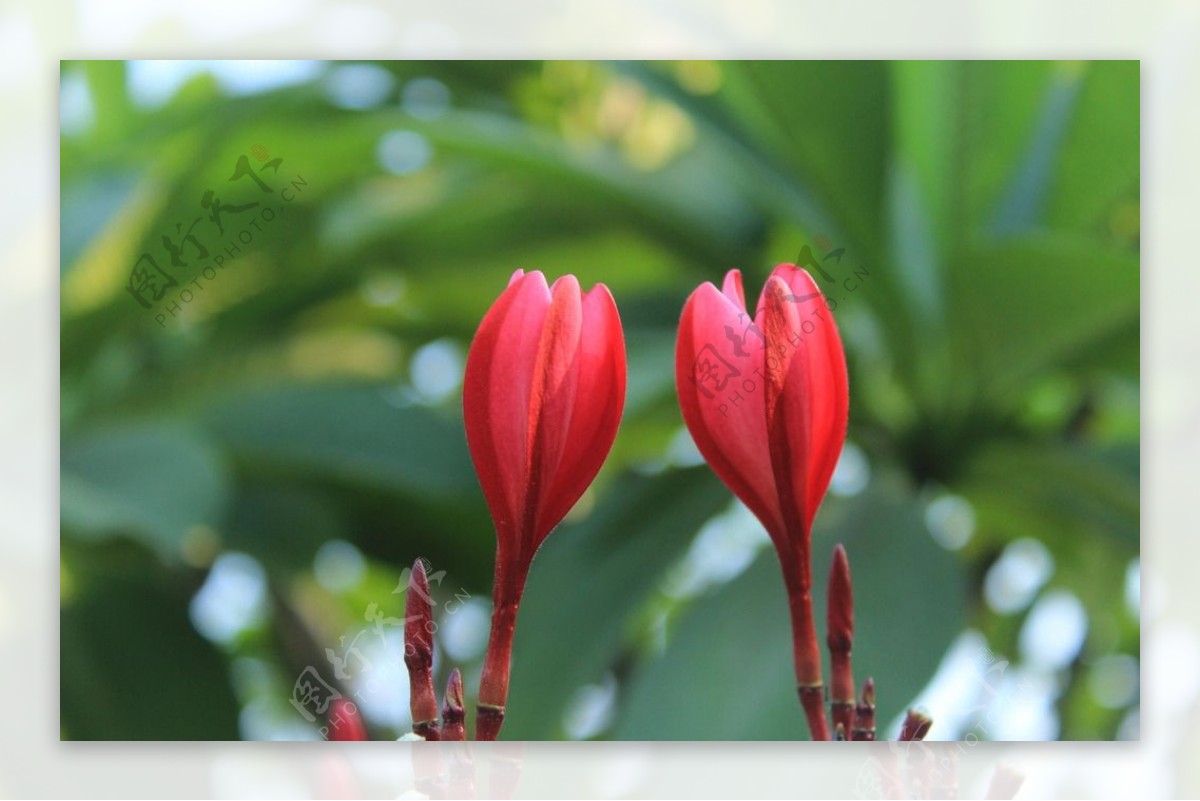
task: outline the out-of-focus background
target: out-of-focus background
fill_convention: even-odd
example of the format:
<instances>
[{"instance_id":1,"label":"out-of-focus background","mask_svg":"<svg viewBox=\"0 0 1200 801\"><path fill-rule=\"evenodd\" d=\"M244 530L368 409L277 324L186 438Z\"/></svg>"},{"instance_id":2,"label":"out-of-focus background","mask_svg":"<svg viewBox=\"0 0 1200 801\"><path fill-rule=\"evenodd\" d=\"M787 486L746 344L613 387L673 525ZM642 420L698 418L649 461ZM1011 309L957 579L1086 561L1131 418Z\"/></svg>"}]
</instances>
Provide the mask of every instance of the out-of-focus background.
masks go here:
<instances>
[{"instance_id":1,"label":"out-of-focus background","mask_svg":"<svg viewBox=\"0 0 1200 801\"><path fill-rule=\"evenodd\" d=\"M233 797L436 794L423 777L441 770L419 744L59 743L60 716L59 213L60 57L384 58L618 55L632 58L749 56L850 57L885 55L1042 58L1050 56L1141 58L1144 388L1141 743L934 743L934 754L957 764L958 796L985 797L990 774L999 762L1024 778L1018 797L1112 798L1189 797L1200 794L1200 768L1191 755L1200 743L1200 595L1193 568L1200 556L1200 540L1194 537L1194 466L1200 458L1200 373L1186 368L1200 355L1200 320L1194 312L1200 273L1189 268L1195 248L1195 187L1200 181L1200 111L1192 100L1200 90L1200 7L1177 0L1108 6L1101 15L1072 3L1018 0L1003 5L926 0L905 4L699 0L557 6L523 0L484 14L477 3L420 0L400 6L369 0L270 0L252 5L232 0L170 3L77 1L61 4L0 3L0 160L9 190L0 195L0 369L0 428L5 446L0 453L0 677L8 691L6 726L0 728L0 793L9 796ZM515 797L780 797L820 793L836 797L876 797L874 786L859 784L885 747L820 750L805 742L752 743L530 743L474 748L480 793L501 755L517 773ZM919 751L919 772L931 752Z\"/></svg>"},{"instance_id":2,"label":"out-of-focus background","mask_svg":"<svg viewBox=\"0 0 1200 801\"><path fill-rule=\"evenodd\" d=\"M64 61L61 66L61 736L65 739L320 739L325 701L338 694L356 699L376 739L394 739L410 727L400 638L407 564L426 556L435 578L439 683L458 664L473 695L487 631L494 536L465 446L459 401L464 355L478 321L516 267L608 284L622 312L629 357L629 397L616 447L597 482L537 555L518 624L506 739L798 739L806 736L792 681L785 601L777 563L759 526L699 460L678 413L672 374L675 323L689 291L740 266L752 295L776 262L807 262L836 306L852 378L850 436L814 534L819 589L835 542L847 544L856 585L855 674L877 678L883 732L893 736L905 707L921 705L934 717L933 740L1137 739L1139 735L1139 414L1140 72L1138 62L260 62Z\"/></svg>"}]
</instances>

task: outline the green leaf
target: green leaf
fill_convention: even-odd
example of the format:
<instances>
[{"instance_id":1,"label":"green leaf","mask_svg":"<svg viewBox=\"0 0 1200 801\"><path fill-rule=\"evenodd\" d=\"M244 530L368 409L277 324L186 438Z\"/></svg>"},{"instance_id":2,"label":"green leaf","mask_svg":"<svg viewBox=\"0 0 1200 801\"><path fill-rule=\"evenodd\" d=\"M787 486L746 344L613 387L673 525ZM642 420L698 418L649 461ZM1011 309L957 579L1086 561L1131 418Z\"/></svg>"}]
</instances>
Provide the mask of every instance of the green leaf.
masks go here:
<instances>
[{"instance_id":1,"label":"green leaf","mask_svg":"<svg viewBox=\"0 0 1200 801\"><path fill-rule=\"evenodd\" d=\"M227 740L238 738L238 707L223 658L191 626L188 615L191 586L168 573L146 552L126 542L86 548L64 556L73 589L65 593L60 620L60 678L61 738L73 740Z\"/></svg>"},{"instance_id":2,"label":"green leaf","mask_svg":"<svg viewBox=\"0 0 1200 801\"><path fill-rule=\"evenodd\" d=\"M1063 154L1063 143L1075 111L1081 84L1078 69L1058 68L1051 73L1036 123L1029 135L1022 157L1011 173L1006 190L996 209L992 227L993 233L1002 236L1040 226L1043 222L1053 178L1057 171Z\"/></svg>"},{"instance_id":3,"label":"green leaf","mask_svg":"<svg viewBox=\"0 0 1200 801\"><path fill-rule=\"evenodd\" d=\"M1140 277L1138 255L1074 236L1040 235L1005 242L998 246L967 250L954 261L951 286L955 299L951 331L963 365L982 387L1007 389L1061 363L1074 359L1139 319Z\"/></svg>"},{"instance_id":4,"label":"green leaf","mask_svg":"<svg viewBox=\"0 0 1200 801\"><path fill-rule=\"evenodd\" d=\"M394 389L370 385L299 385L248 391L217 402L202 415L215 437L240 457L257 464L331 478L358 485L445 497L477 490L462 427L423 407L405 404Z\"/></svg>"},{"instance_id":5,"label":"green leaf","mask_svg":"<svg viewBox=\"0 0 1200 801\"><path fill-rule=\"evenodd\" d=\"M577 526L565 526L552 534L536 557L525 593L515 637L511 685L504 731L504 739L557 739L563 736L563 715L575 691L589 683L598 683L620 658L634 617L656 591L667 568L680 558L703 522L729 502L729 495L706 467L666 473L651 479L629 474L607 489L607 501Z\"/></svg>"},{"instance_id":6,"label":"green leaf","mask_svg":"<svg viewBox=\"0 0 1200 801\"><path fill-rule=\"evenodd\" d=\"M231 505L228 522L222 533L222 544L226 549L244 552L256 558L270 571L297 571L310 569L317 551L326 541L346 537L346 528L339 507L330 496L314 488L301 488L286 484L282 486L259 486L247 483L240 487Z\"/></svg>"},{"instance_id":7,"label":"green leaf","mask_svg":"<svg viewBox=\"0 0 1200 801\"><path fill-rule=\"evenodd\" d=\"M793 183L809 187L843 230L812 232L838 239L844 235L848 241L839 243L875 259L880 254L886 146L878 132L887 128L890 109L886 66L879 62L826 61L794 63L778 61L742 61L722 64L729 84L720 97L736 113L761 150L787 167Z\"/></svg>"},{"instance_id":8,"label":"green leaf","mask_svg":"<svg viewBox=\"0 0 1200 801\"><path fill-rule=\"evenodd\" d=\"M1040 537L1057 556L1071 558L1074 548L1093 549L1102 543L1129 559L1137 553L1139 542L1139 466L1137 450L1130 448L1099 449L1093 446L1075 445L997 443L981 452L969 463L958 489L979 507L980 522L1001 534L1003 539L1014 539L1022 535Z\"/></svg>"},{"instance_id":9,"label":"green leaf","mask_svg":"<svg viewBox=\"0 0 1200 801\"><path fill-rule=\"evenodd\" d=\"M1072 65L1083 77L1083 87L1076 112L1066 139L1048 214L1048 222L1056 226L1083 228L1099 232L1118 203L1124 199L1135 204L1139 193L1140 167L1140 90L1141 86L1140 63L1136 61L1103 61Z\"/></svg>"},{"instance_id":10,"label":"green leaf","mask_svg":"<svg viewBox=\"0 0 1200 801\"><path fill-rule=\"evenodd\" d=\"M796 693L787 602L776 554L767 548L746 573L695 603L684 615L661 657L638 667L625 696L616 735L618 739L689 740L749 740L805 739L807 730ZM931 679L945 651L963 625L964 577L955 557L935 544L923 526L922 507L895 489L878 487L823 512L813 539L818 630L824 651L824 592L833 546L843 542L848 552L855 591L854 675L859 685L869 675L876 679L881 726L901 712Z\"/></svg>"},{"instance_id":11,"label":"green leaf","mask_svg":"<svg viewBox=\"0 0 1200 801\"><path fill-rule=\"evenodd\" d=\"M219 452L201 432L176 424L143 424L100 429L66 441L62 448L61 509L63 527L72 533L89 538L102 538L115 534L131 534L168 555L177 555L180 541L187 531L197 525L215 526L221 520L230 492L229 477Z\"/></svg>"}]
</instances>

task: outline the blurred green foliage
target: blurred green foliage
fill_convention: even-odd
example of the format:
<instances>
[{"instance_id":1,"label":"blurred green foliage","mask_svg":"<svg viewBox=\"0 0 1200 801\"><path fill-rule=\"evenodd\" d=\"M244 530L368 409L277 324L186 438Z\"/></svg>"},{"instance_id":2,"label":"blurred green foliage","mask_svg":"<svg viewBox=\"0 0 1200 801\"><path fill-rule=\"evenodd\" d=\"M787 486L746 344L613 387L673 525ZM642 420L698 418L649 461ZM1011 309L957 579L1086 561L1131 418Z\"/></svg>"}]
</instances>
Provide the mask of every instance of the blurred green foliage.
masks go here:
<instances>
[{"instance_id":1,"label":"blurred green foliage","mask_svg":"<svg viewBox=\"0 0 1200 801\"><path fill-rule=\"evenodd\" d=\"M689 454L672 386L674 326L688 292L738 266L754 294L773 265L825 247L846 249L840 262L825 261L849 360L858 485L831 494L817 519L815 572L821 588L833 543L846 542L856 583L856 676L876 676L884 725L914 700L961 632L973 629L1018 669L1049 679L1053 737L1109 740L1137 708L1138 693L1101 693L1116 657L1138 658L1139 622L1123 596L1139 552L1139 67L1133 62L374 63L297 65L295 80L255 87L261 63L180 72L178 64L63 63L61 378L62 737L72 739L201 739L318 736L288 699L306 665L344 693L362 693L375 737L404 733L403 671L377 655L339 680L327 655L386 633L403 614L402 569L420 555L447 574L434 586L448 636L455 610L489 597L494 539L463 436L457 382L473 329L516 267L607 283L617 299L627 334L631 386L623 427L601 477L536 558L518 628L506 738L785 739L807 736L792 685L784 594L773 554L713 476ZM1045 665L1021 634L1040 597L1067 592L1086 610L1086 639L1062 664ZM127 288L142 253L177 283L144 309ZM732 531L750 544L696 579L707 545ZM473 692L481 635L460 625L455 646ZM998 572L1015 542L1052 564ZM221 234L201 203L208 189L226 205ZM242 155L271 192L231 175ZM181 233L194 221L205 259ZM182 247L175 267L163 238ZM233 623L204 623L215 608Z\"/></svg>"}]
</instances>

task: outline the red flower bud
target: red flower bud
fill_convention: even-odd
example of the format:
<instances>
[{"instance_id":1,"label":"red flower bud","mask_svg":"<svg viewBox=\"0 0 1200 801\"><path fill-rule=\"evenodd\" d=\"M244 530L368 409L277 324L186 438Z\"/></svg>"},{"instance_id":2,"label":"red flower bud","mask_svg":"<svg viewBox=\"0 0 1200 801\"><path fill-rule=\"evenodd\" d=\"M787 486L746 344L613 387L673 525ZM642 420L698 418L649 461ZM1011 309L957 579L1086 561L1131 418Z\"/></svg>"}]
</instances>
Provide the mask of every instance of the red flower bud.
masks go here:
<instances>
[{"instance_id":1,"label":"red flower bud","mask_svg":"<svg viewBox=\"0 0 1200 801\"><path fill-rule=\"evenodd\" d=\"M788 593L793 626L794 658L799 691L815 739L830 738L824 716L819 647L812 618L810 540L812 521L827 489L844 441L848 414L847 374L841 342L833 317L811 275L792 264L780 264L769 277L752 316L746 307L740 272L730 270L720 291L710 283L702 284L688 299L681 319L676 355L676 380L683 418L698 448L715 473L763 523L778 552Z\"/></svg>"},{"instance_id":2,"label":"red flower bud","mask_svg":"<svg viewBox=\"0 0 1200 801\"><path fill-rule=\"evenodd\" d=\"M531 560L543 540L573 506L597 474L614 441L625 399L626 361L621 324L613 298L603 283L582 294L576 277L567 274L548 287L542 273L518 271L484 318L469 351L463 393L464 415L469 449L498 534L492 628L480 691L479 739L493 739L502 721L507 693L512 634L518 605Z\"/></svg>"}]
</instances>

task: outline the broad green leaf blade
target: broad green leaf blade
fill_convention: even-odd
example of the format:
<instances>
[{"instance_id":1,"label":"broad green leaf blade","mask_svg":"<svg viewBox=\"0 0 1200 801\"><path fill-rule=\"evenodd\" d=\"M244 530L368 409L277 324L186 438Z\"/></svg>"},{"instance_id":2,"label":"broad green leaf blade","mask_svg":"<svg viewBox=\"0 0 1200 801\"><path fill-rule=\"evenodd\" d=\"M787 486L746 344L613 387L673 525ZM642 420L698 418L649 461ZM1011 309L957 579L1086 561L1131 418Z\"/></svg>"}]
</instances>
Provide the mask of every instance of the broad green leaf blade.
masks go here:
<instances>
[{"instance_id":1,"label":"broad green leaf blade","mask_svg":"<svg viewBox=\"0 0 1200 801\"><path fill-rule=\"evenodd\" d=\"M766 549L746 573L694 604L671 635L664 655L637 668L623 700L617 739L750 740L806 739L807 731L795 689L786 598L775 552ZM814 537L814 573L818 628L824 650L824 592L833 546L843 542L848 552L855 591L854 675L858 683L873 675L878 686L879 720L885 723L904 710L931 678L945 651L963 625L964 576L955 557L935 544L923 525L922 507L893 488L878 487L823 512Z\"/></svg>"},{"instance_id":2,"label":"broad green leaf blade","mask_svg":"<svg viewBox=\"0 0 1200 801\"><path fill-rule=\"evenodd\" d=\"M1101 61L1071 64L1071 68L1082 74L1083 86L1076 111L1063 148L1047 220L1052 225L1113 235L1119 240L1137 233L1136 212L1140 188L1140 63L1136 61ZM1133 210L1134 231L1127 230L1119 215L1123 203Z\"/></svg>"},{"instance_id":3,"label":"broad green leaf blade","mask_svg":"<svg viewBox=\"0 0 1200 801\"><path fill-rule=\"evenodd\" d=\"M961 362L980 388L1005 389L1085 353L1138 319L1140 303L1140 274L1137 253L1123 252L1086 239L1059 235L1041 235L1009 241L994 247L967 250L955 259L951 285L955 299L951 331Z\"/></svg>"},{"instance_id":4,"label":"broad green leaf blade","mask_svg":"<svg viewBox=\"0 0 1200 801\"><path fill-rule=\"evenodd\" d=\"M227 740L238 739L238 708L226 664L218 652L193 629L188 617L188 604L193 586L179 576L163 572L160 562L127 542L76 550L66 561L71 588L65 592L60 619L62 648L60 664L61 736L64 740Z\"/></svg>"},{"instance_id":5,"label":"broad green leaf blade","mask_svg":"<svg viewBox=\"0 0 1200 801\"><path fill-rule=\"evenodd\" d=\"M729 496L705 466L684 471L673 471L651 479L629 474L607 489L609 501L578 526L566 526L552 534L534 561L515 636L511 687L503 738L508 739L562 739L564 713L574 693L588 683L599 683L608 671L615 669L627 643L634 617L656 591L667 568L680 558L704 521L729 502Z\"/></svg>"},{"instance_id":6,"label":"broad green leaf blade","mask_svg":"<svg viewBox=\"0 0 1200 801\"><path fill-rule=\"evenodd\" d=\"M369 385L295 385L246 392L213 404L202 416L216 438L241 458L367 486L447 497L476 490L465 439L460 427L425 408L403 402L396 389Z\"/></svg>"},{"instance_id":7,"label":"broad green leaf blade","mask_svg":"<svg viewBox=\"0 0 1200 801\"><path fill-rule=\"evenodd\" d=\"M723 64L729 86L720 98L738 115L761 150L787 169L792 181L810 188L842 230L836 232L814 231L832 237L844 235L848 241L837 244L853 248L867 258L876 260L881 251L886 146L878 132L886 129L891 106L886 65L880 62L823 62L742 61Z\"/></svg>"},{"instance_id":8,"label":"broad green leaf blade","mask_svg":"<svg viewBox=\"0 0 1200 801\"><path fill-rule=\"evenodd\" d=\"M107 428L65 440L62 452L62 526L83 537L101 538L116 534L130 534L169 556L177 556L181 539L193 526L216 526L222 518L230 492L230 480L220 452L197 430L173 424L146 424Z\"/></svg>"}]
</instances>

